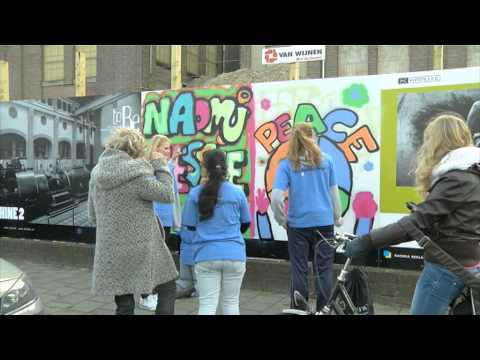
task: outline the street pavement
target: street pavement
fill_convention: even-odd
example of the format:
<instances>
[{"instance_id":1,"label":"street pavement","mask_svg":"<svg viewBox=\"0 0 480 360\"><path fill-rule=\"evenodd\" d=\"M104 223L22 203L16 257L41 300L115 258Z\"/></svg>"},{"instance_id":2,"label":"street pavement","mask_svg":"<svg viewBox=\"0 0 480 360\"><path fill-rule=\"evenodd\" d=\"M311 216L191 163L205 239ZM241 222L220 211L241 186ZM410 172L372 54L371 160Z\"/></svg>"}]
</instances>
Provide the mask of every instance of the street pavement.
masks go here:
<instances>
[{"instance_id":1,"label":"street pavement","mask_svg":"<svg viewBox=\"0 0 480 360\"><path fill-rule=\"evenodd\" d=\"M15 258L10 260L7 256L6 260L12 262L26 273L32 281L34 287L41 298L47 315L113 315L115 311L115 305L112 296L94 296L91 292L91 283L92 269L60 266L49 264L32 263L32 261ZM286 283L285 293L260 291L246 288L242 288L240 298L240 315L273 315L281 313L282 309L288 308L289 300ZM198 310L198 298L177 299L175 306L175 315L196 315ZM386 304L375 302L375 312L379 315L401 315L408 314L409 309L400 305ZM153 312L140 309L137 307L135 311L136 315L153 315ZM218 311L221 313L221 303Z\"/></svg>"}]
</instances>

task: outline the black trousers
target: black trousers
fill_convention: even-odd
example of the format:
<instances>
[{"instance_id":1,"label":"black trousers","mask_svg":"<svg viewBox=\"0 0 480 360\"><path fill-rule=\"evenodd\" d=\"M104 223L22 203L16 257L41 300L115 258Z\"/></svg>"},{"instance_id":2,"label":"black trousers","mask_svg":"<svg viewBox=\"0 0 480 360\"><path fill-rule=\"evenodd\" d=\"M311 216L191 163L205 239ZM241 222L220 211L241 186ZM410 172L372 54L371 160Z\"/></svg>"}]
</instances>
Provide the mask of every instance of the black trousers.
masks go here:
<instances>
[{"instance_id":1,"label":"black trousers","mask_svg":"<svg viewBox=\"0 0 480 360\"><path fill-rule=\"evenodd\" d=\"M168 241L170 235L171 229L171 227L164 227L165 236L165 240ZM141 297L144 299L148 297L150 295L148 294L141 294Z\"/></svg>"},{"instance_id":2,"label":"black trousers","mask_svg":"<svg viewBox=\"0 0 480 360\"><path fill-rule=\"evenodd\" d=\"M316 232L318 230L326 237L332 237L334 232L333 226L324 226L326 227L308 228L294 228L288 227L287 231L288 237L288 247L290 260L291 278L291 285L290 289L291 299L291 307L295 309L293 294L296 289L304 298L308 300L309 291L308 286L308 261L310 256L314 257L314 262L316 269L314 267L314 273L316 292L316 306L318 311L328 302L333 286L333 265L335 250L325 243Z\"/></svg>"},{"instance_id":3,"label":"black trousers","mask_svg":"<svg viewBox=\"0 0 480 360\"><path fill-rule=\"evenodd\" d=\"M176 296L176 284L174 280L163 284L159 285L154 288L153 293L158 295L157 306L155 312L156 315L174 315L174 308ZM116 311L116 315L134 315L135 303L134 294L125 294L123 295L119 295L114 297L115 302L117 307Z\"/></svg>"}]
</instances>

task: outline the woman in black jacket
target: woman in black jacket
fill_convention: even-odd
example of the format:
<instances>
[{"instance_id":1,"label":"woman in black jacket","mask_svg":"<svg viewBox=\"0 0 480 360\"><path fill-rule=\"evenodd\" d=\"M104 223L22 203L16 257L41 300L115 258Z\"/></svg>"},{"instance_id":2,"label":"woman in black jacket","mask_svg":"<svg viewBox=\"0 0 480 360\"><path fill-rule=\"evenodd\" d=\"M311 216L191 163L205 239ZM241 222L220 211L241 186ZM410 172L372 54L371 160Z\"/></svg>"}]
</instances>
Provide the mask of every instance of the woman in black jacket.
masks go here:
<instances>
[{"instance_id":1,"label":"woman in black jacket","mask_svg":"<svg viewBox=\"0 0 480 360\"><path fill-rule=\"evenodd\" d=\"M471 133L465 121L460 115L453 113L443 113L431 121L424 133L424 141L417 154L416 184L420 194L426 199L411 214L392 224L375 230L347 244L345 255L349 257L357 257L363 255L372 249L384 247L418 239L411 238L407 230L412 225L427 235L438 245L471 272L480 272L480 148L474 147ZM439 264L427 248L425 254L425 265L417 283L411 307L411 314L420 314L439 315L447 313L450 304L462 291L464 284L455 274Z\"/></svg>"}]
</instances>

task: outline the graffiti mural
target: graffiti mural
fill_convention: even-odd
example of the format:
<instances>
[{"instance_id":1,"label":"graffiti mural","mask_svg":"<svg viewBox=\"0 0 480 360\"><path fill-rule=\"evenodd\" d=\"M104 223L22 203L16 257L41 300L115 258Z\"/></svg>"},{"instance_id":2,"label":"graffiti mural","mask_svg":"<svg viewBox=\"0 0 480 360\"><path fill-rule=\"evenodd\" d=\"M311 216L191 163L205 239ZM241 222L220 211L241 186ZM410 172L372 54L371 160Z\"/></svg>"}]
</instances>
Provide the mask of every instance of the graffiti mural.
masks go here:
<instances>
[{"instance_id":1,"label":"graffiti mural","mask_svg":"<svg viewBox=\"0 0 480 360\"><path fill-rule=\"evenodd\" d=\"M378 103L372 103L371 98L375 98L376 91L375 84L369 87L365 84L354 82L350 79L338 79L334 82L327 80L308 80L297 82L288 82L252 85L256 106L255 123L256 167L255 190L258 195L255 199L256 203L256 215L258 238L267 241L269 235L276 240L286 240L286 231L276 224L265 198L269 201L278 163L287 155L289 135L293 125L304 122L311 122L317 135L318 143L322 150L332 156L335 165L343 215L346 220L342 230L359 234L367 232L372 226L377 207L378 192L374 186L374 182L362 181L360 174L370 173L370 178L378 169L378 152L380 148L377 140L379 136ZM351 204L353 197L357 200L352 208ZM358 213L362 214L361 220L357 219ZM365 218L363 213L367 213L369 217ZM369 194L367 198L363 194Z\"/></svg>"},{"instance_id":2,"label":"graffiti mural","mask_svg":"<svg viewBox=\"0 0 480 360\"><path fill-rule=\"evenodd\" d=\"M229 86L204 89L185 90L180 92L170 91L159 91L142 93L141 127L147 140L157 134L165 135L170 138L172 144L180 154L175 165L175 175L179 185L179 191L183 202L186 194L195 186L199 185L202 177L201 168L201 157L203 152L208 149L217 148L227 152L228 173L232 182L243 189L251 205L251 215L253 219L254 192L252 180L255 175L255 169L251 160L256 155L252 136L248 135L253 133L255 124L253 94L250 86ZM254 221L250 230L254 231Z\"/></svg>"},{"instance_id":3,"label":"graffiti mural","mask_svg":"<svg viewBox=\"0 0 480 360\"><path fill-rule=\"evenodd\" d=\"M286 232L275 223L270 207L270 196L277 166L286 155L290 131L294 125L303 122L311 122L317 134L319 146L334 158L341 199L343 216L347 219L344 230L362 232L372 227L374 215L370 216L367 228L363 216L358 227L355 215L365 207L367 212L376 207L377 192L370 181L365 184L356 180L359 172L371 175L378 171L379 131L377 104L372 105L369 87L361 83L335 81L335 89L319 87L319 83L325 83L329 80L315 80L285 83L255 84L219 87L147 92L142 93L141 127L147 140L156 134L169 136L172 143L180 152L175 168L175 175L179 184L181 196L200 183L202 175L200 163L201 155L208 148L219 148L227 152L230 180L243 189L249 200L252 222L248 237L266 241L275 240L286 240ZM368 192L370 201L361 196L352 210L351 199L359 192Z\"/></svg>"}]
</instances>

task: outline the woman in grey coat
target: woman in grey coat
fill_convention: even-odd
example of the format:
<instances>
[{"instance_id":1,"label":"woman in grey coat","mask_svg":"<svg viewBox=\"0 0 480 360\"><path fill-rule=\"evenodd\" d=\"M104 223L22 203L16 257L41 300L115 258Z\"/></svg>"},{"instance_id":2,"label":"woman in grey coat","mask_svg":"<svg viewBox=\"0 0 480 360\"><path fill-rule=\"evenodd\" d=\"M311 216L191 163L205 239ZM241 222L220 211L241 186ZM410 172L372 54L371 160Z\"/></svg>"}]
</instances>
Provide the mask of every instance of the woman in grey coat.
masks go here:
<instances>
[{"instance_id":1,"label":"woman in grey coat","mask_svg":"<svg viewBox=\"0 0 480 360\"><path fill-rule=\"evenodd\" d=\"M169 203L173 202L173 185L171 176L162 155L156 153L151 161L144 160L144 138L137 129L117 129L108 142L105 150L100 157L98 163L92 171L89 187L88 212L90 222L96 225L96 242L92 283L94 293L98 295L113 295L117 306L116 314L134 314L135 303L134 294L153 293L158 295L156 314L174 314L175 280L178 276L175 264L165 241L163 230L154 213L153 201Z\"/></svg>"}]
</instances>

